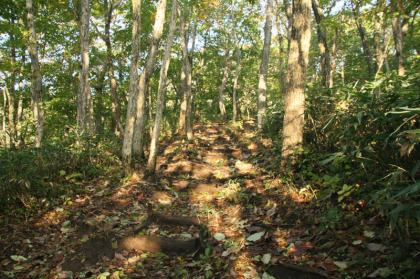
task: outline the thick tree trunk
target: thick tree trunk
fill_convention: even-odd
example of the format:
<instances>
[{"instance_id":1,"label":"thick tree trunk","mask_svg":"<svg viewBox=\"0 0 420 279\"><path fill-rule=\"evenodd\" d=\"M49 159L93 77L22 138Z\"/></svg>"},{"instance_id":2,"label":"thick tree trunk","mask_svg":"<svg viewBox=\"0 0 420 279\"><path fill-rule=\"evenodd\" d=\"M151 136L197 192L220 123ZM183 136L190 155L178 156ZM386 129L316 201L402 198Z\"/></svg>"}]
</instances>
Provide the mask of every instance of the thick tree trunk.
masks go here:
<instances>
[{"instance_id":1,"label":"thick tree trunk","mask_svg":"<svg viewBox=\"0 0 420 279\"><path fill-rule=\"evenodd\" d=\"M224 90L226 86L230 72L231 68L231 66L230 49L227 49L225 53L226 53L225 58L225 68L224 68L222 80L221 84L219 88L219 106L220 112L222 119L226 119L226 111L224 103Z\"/></svg>"},{"instance_id":2,"label":"thick tree trunk","mask_svg":"<svg viewBox=\"0 0 420 279\"><path fill-rule=\"evenodd\" d=\"M110 80L110 84L113 101L113 121L117 124L119 133L123 138L124 132L121 119L121 107L118 95L117 87L117 83L115 77L114 66L113 61L114 59L112 51L112 47L110 35L110 27L112 19L112 15L114 8L114 3L111 3L108 9L108 0L104 0L105 12L105 41L107 49L107 53L108 75Z\"/></svg>"},{"instance_id":3,"label":"thick tree trunk","mask_svg":"<svg viewBox=\"0 0 420 279\"><path fill-rule=\"evenodd\" d=\"M161 38L165 19L165 15L166 7L167 0L159 0L157 7L155 22L152 33L151 41L149 49L148 58L147 56L146 64L140 77L138 94L137 98L135 130L134 129L133 146L133 152L135 156L139 157L143 157L144 130L146 114L146 98L148 90L149 82L152 75L155 64L158 51L159 42Z\"/></svg>"},{"instance_id":4,"label":"thick tree trunk","mask_svg":"<svg viewBox=\"0 0 420 279\"><path fill-rule=\"evenodd\" d=\"M88 94L90 94L89 85L89 19L90 15L89 0L81 0L80 11L80 16L76 10L75 14L78 14L78 18L76 18L78 21L80 36L81 65L81 70L79 76L79 85L77 99L77 118L78 132L79 136L87 132L87 117L89 103L88 102ZM75 6L75 10L79 7Z\"/></svg>"},{"instance_id":5,"label":"thick tree trunk","mask_svg":"<svg viewBox=\"0 0 420 279\"><path fill-rule=\"evenodd\" d=\"M392 28L396 53L395 60L396 58L396 63L398 71L398 75L402 76L405 75L404 57L403 54L403 32L402 21L400 16L398 16L392 19Z\"/></svg>"},{"instance_id":6,"label":"thick tree trunk","mask_svg":"<svg viewBox=\"0 0 420 279\"><path fill-rule=\"evenodd\" d=\"M132 0L133 8L133 19L132 42L131 64L130 71L129 100L128 98L125 130L122 151L122 160L124 168L125 175L127 176L131 175L133 171L132 164L132 145L133 141L134 127L136 112L136 103L138 87L138 77L139 57L140 45L141 23L140 19L141 11L141 0Z\"/></svg>"},{"instance_id":7,"label":"thick tree trunk","mask_svg":"<svg viewBox=\"0 0 420 279\"><path fill-rule=\"evenodd\" d=\"M169 29L169 33L167 39L167 43L164 55L163 63L161 67L157 97L155 120L153 132L151 138L150 151L147 166L147 173L153 173L155 170L158 151L158 146L162 120L165 96L166 87L167 73L169 67L171 55L172 46L174 38L174 34L176 25L177 0L172 0L172 6L170 24Z\"/></svg>"},{"instance_id":8,"label":"thick tree trunk","mask_svg":"<svg viewBox=\"0 0 420 279\"><path fill-rule=\"evenodd\" d=\"M178 11L180 17L180 21L179 30L181 39L182 59L181 84L181 101L179 121L178 129L178 133L183 137L188 137L187 133L188 133L187 115L188 107L188 103L190 98L191 92L191 68L190 61L188 55L188 43L189 39L188 32L190 22L186 20L186 16L183 15L179 6Z\"/></svg>"},{"instance_id":9,"label":"thick tree trunk","mask_svg":"<svg viewBox=\"0 0 420 279\"><path fill-rule=\"evenodd\" d=\"M312 0L312 7L315 17L317 23L317 27L318 43L320 52L321 60L321 81L322 85L326 87L329 79L330 69L330 62L329 51L326 34L325 30L323 30L322 25L323 17L324 17L322 8L319 5L318 0Z\"/></svg>"},{"instance_id":10,"label":"thick tree trunk","mask_svg":"<svg viewBox=\"0 0 420 279\"><path fill-rule=\"evenodd\" d=\"M29 34L28 39L28 50L30 55L31 61L31 102L34 119L36 128L35 133L34 147L41 147L43 139L44 133L44 127L45 123L44 118L44 112L42 96L42 75L41 75L38 57L38 51L35 28L33 14L33 9L32 0L26 0L27 23L28 27Z\"/></svg>"},{"instance_id":11,"label":"thick tree trunk","mask_svg":"<svg viewBox=\"0 0 420 279\"><path fill-rule=\"evenodd\" d=\"M236 64L235 75L233 85L232 102L233 100L233 114L232 118L233 122L236 122L238 112L237 91L239 74L240 73L241 61L241 57L242 47L238 47L237 52L237 57Z\"/></svg>"},{"instance_id":12,"label":"thick tree trunk","mask_svg":"<svg viewBox=\"0 0 420 279\"><path fill-rule=\"evenodd\" d=\"M273 8L273 0L268 0L266 8L267 13L266 16L266 20L264 28L264 43L262 52L262 56L259 73L258 98L258 110L257 115L258 129L262 129L266 110L266 97L267 83L268 67L270 51L271 39L272 20Z\"/></svg>"},{"instance_id":13,"label":"thick tree trunk","mask_svg":"<svg viewBox=\"0 0 420 279\"><path fill-rule=\"evenodd\" d=\"M282 158L281 163L281 168L285 167L298 147L303 141L305 98L304 92L306 80L306 69L308 64L311 33L311 0L295 0L293 9L294 13L294 17L293 21L289 56L287 80L287 86L285 98L285 112L283 128Z\"/></svg>"}]
</instances>

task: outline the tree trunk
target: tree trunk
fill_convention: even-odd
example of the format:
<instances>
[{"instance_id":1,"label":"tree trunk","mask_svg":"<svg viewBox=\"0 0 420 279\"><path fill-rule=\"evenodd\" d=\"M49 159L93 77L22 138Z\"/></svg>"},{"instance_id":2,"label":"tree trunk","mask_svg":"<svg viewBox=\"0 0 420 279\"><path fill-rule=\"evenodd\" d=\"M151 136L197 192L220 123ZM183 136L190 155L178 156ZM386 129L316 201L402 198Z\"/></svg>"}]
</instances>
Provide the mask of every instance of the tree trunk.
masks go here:
<instances>
[{"instance_id":1,"label":"tree trunk","mask_svg":"<svg viewBox=\"0 0 420 279\"><path fill-rule=\"evenodd\" d=\"M267 13L266 16L266 20L264 28L264 43L262 52L262 56L259 73L258 98L258 110L257 114L258 122L258 129L262 129L266 110L266 97L267 83L268 67L270 50L271 40L272 19L273 9L273 0L268 0L266 8Z\"/></svg>"},{"instance_id":2,"label":"tree trunk","mask_svg":"<svg viewBox=\"0 0 420 279\"><path fill-rule=\"evenodd\" d=\"M159 84L158 88L156 110L154 127L152 136L151 137L150 152L147 165L147 173L153 173L155 170L158 151L158 146L162 120L166 87L167 73L169 67L171 55L172 46L174 38L174 34L176 25L177 0L172 0L172 6L170 24L169 29L169 33L167 39L167 43L164 55L164 57L160 72Z\"/></svg>"},{"instance_id":3,"label":"tree trunk","mask_svg":"<svg viewBox=\"0 0 420 279\"><path fill-rule=\"evenodd\" d=\"M159 42L162 35L165 18L165 13L167 0L159 0L157 7L155 22L152 33L151 41L148 55L147 59L146 64L140 77L139 83L138 96L137 95L136 119L133 140L133 152L135 156L139 157L143 157L144 130L146 114L146 96L148 91L149 81L152 75L155 64L158 51Z\"/></svg>"},{"instance_id":4,"label":"tree trunk","mask_svg":"<svg viewBox=\"0 0 420 279\"><path fill-rule=\"evenodd\" d=\"M283 136L282 151L281 168L285 167L298 147L303 141L305 98L304 92L306 80L306 69L308 64L311 33L311 0L295 0L293 9L294 13L294 17L292 27L291 41L289 53L289 58L287 74L287 85L285 99L285 112L283 128Z\"/></svg>"},{"instance_id":5,"label":"tree trunk","mask_svg":"<svg viewBox=\"0 0 420 279\"><path fill-rule=\"evenodd\" d=\"M187 115L188 107L188 103L190 98L191 92L191 80L188 78L192 75L190 74L191 68L190 61L188 55L188 44L189 38L188 33L189 25L190 23L186 21L186 17L182 13L180 7L178 7L178 12L180 17L180 21L179 30L181 39L182 59L181 84L181 95L182 93L181 101L179 121L178 132L182 137L188 137L187 133L188 133Z\"/></svg>"},{"instance_id":6,"label":"tree trunk","mask_svg":"<svg viewBox=\"0 0 420 279\"><path fill-rule=\"evenodd\" d=\"M317 23L317 27L318 43L320 52L321 60L321 84L326 87L329 79L330 69L330 64L329 51L327 43L326 33L322 26L323 17L324 17L322 8L318 6L319 4L318 0L312 0L312 7L315 17Z\"/></svg>"},{"instance_id":7,"label":"tree trunk","mask_svg":"<svg viewBox=\"0 0 420 279\"><path fill-rule=\"evenodd\" d=\"M192 112L195 94L192 93L192 74L193 60L195 44L197 29L197 22L194 27L192 39L192 46L190 51L188 55L188 73L186 81L187 89L187 95L188 99L187 103L186 120L186 130L187 138L188 140L192 140L194 136L193 134L192 123ZM190 14L192 14L192 6L190 6Z\"/></svg>"},{"instance_id":8,"label":"tree trunk","mask_svg":"<svg viewBox=\"0 0 420 279\"><path fill-rule=\"evenodd\" d=\"M337 45L338 29L339 28L335 27L334 34L332 49L331 58L331 64L329 78L329 88L333 88L334 84L334 77L337 65L336 61L337 51Z\"/></svg>"},{"instance_id":9,"label":"tree trunk","mask_svg":"<svg viewBox=\"0 0 420 279\"><path fill-rule=\"evenodd\" d=\"M132 164L132 146L133 140L134 128L136 109L136 105L138 86L138 77L139 57L140 45L141 23L140 19L141 15L141 0L132 0L133 8L133 19L132 42L131 64L130 71L129 100L128 98L126 119L125 130L122 151L122 160L124 168L125 175L127 176L131 175L133 171Z\"/></svg>"},{"instance_id":10,"label":"tree trunk","mask_svg":"<svg viewBox=\"0 0 420 279\"><path fill-rule=\"evenodd\" d=\"M222 80L221 84L219 88L219 104L220 112L222 119L226 119L226 111L224 103L224 90L226 86L230 72L231 68L231 66L230 49L226 49L225 62L225 68L224 68Z\"/></svg>"},{"instance_id":11,"label":"tree trunk","mask_svg":"<svg viewBox=\"0 0 420 279\"><path fill-rule=\"evenodd\" d=\"M405 70L403 52L403 32L401 16L398 16L392 19L392 28L396 53L395 60L396 58L396 63L398 71L398 75L401 76L405 75Z\"/></svg>"},{"instance_id":12,"label":"tree trunk","mask_svg":"<svg viewBox=\"0 0 420 279\"><path fill-rule=\"evenodd\" d=\"M33 9L32 0L26 0L27 23L28 27L29 34L28 39L28 50L30 54L31 62L31 102L34 119L36 128L35 135L34 146L38 148L42 146L42 144L44 133L44 127L45 123L44 118L44 112L42 96L42 75L41 75L38 57L38 51L36 35L33 14Z\"/></svg>"},{"instance_id":13,"label":"tree trunk","mask_svg":"<svg viewBox=\"0 0 420 279\"><path fill-rule=\"evenodd\" d=\"M79 76L79 85L77 99L77 115L78 135L80 136L87 132L87 115L89 103L88 102L88 94L90 94L89 87L89 19L90 15L89 0L81 0L80 11L75 11L76 16L76 20L78 21L80 36L81 65L81 70ZM77 5L75 5L75 9L79 9Z\"/></svg>"},{"instance_id":14,"label":"tree trunk","mask_svg":"<svg viewBox=\"0 0 420 279\"><path fill-rule=\"evenodd\" d=\"M354 9L354 13L355 17L354 17L357 28L362 41L363 50L366 63L367 63L368 69L369 78L374 76L374 71L372 61L372 55L370 51L369 46L368 39L364 28L360 20L360 14L358 6L357 5Z\"/></svg>"},{"instance_id":15,"label":"tree trunk","mask_svg":"<svg viewBox=\"0 0 420 279\"><path fill-rule=\"evenodd\" d=\"M121 107L118 95L117 87L117 83L115 77L114 66L113 61L114 59L112 51L112 47L110 35L110 27L112 19L112 15L114 8L114 3L111 3L108 9L108 0L104 0L105 12L105 41L107 49L107 54L108 74L110 82L111 91L113 99L113 118L116 123L118 127L119 132L122 137L124 136L124 132L121 119Z\"/></svg>"},{"instance_id":16,"label":"tree trunk","mask_svg":"<svg viewBox=\"0 0 420 279\"><path fill-rule=\"evenodd\" d=\"M233 105L233 114L232 118L233 122L236 122L238 111L237 93L238 81L240 70L241 64L240 66L241 60L241 55L242 47L238 47L237 52L237 57L236 64L235 75L233 85L233 91L232 95Z\"/></svg>"},{"instance_id":17,"label":"tree trunk","mask_svg":"<svg viewBox=\"0 0 420 279\"><path fill-rule=\"evenodd\" d=\"M383 5L386 2L380 1L377 2L377 7L378 11L374 16L374 35L373 40L375 56L376 66L377 72L378 72L382 59L383 61L382 40L381 41L382 33L383 12L381 9Z\"/></svg>"}]
</instances>

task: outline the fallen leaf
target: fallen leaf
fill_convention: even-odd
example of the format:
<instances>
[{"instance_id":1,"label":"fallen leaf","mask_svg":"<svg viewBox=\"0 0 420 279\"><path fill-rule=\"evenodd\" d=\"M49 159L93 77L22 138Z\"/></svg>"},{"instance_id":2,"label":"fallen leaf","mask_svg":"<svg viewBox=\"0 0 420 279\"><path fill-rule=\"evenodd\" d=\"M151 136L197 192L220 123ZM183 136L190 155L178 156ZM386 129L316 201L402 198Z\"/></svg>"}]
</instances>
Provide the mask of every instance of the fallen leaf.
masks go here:
<instances>
[{"instance_id":1,"label":"fallen leaf","mask_svg":"<svg viewBox=\"0 0 420 279\"><path fill-rule=\"evenodd\" d=\"M262 232L258 232L247 237L247 240L250 241L255 242L261 239L261 238L265 233L265 231L260 231Z\"/></svg>"},{"instance_id":2,"label":"fallen leaf","mask_svg":"<svg viewBox=\"0 0 420 279\"><path fill-rule=\"evenodd\" d=\"M271 254L267 253L268 254L264 254L261 260L264 264L268 264L270 262L271 258Z\"/></svg>"},{"instance_id":3,"label":"fallen leaf","mask_svg":"<svg viewBox=\"0 0 420 279\"><path fill-rule=\"evenodd\" d=\"M351 243L354 245L358 245L362 244L362 240L356 240Z\"/></svg>"},{"instance_id":4,"label":"fallen leaf","mask_svg":"<svg viewBox=\"0 0 420 279\"><path fill-rule=\"evenodd\" d=\"M372 238L375 236L375 233L370 231L366 231L366 229L363 234L365 237Z\"/></svg>"},{"instance_id":5,"label":"fallen leaf","mask_svg":"<svg viewBox=\"0 0 420 279\"><path fill-rule=\"evenodd\" d=\"M379 268L375 271L366 277L371 278L376 278L380 276L381 277L387 277L389 275L390 271L391 270L387 267L383 268Z\"/></svg>"},{"instance_id":6,"label":"fallen leaf","mask_svg":"<svg viewBox=\"0 0 420 279\"><path fill-rule=\"evenodd\" d=\"M334 261L334 264L340 268L340 269L344 269L347 268L347 262L343 261Z\"/></svg>"},{"instance_id":7,"label":"fallen leaf","mask_svg":"<svg viewBox=\"0 0 420 279\"><path fill-rule=\"evenodd\" d=\"M19 255L12 255L11 258L16 261L19 262L23 261L27 261L27 258L24 257Z\"/></svg>"},{"instance_id":8,"label":"fallen leaf","mask_svg":"<svg viewBox=\"0 0 420 279\"><path fill-rule=\"evenodd\" d=\"M368 250L375 252L382 251L383 251L387 248L384 245L380 244L373 243L369 243L367 246Z\"/></svg>"},{"instance_id":9,"label":"fallen leaf","mask_svg":"<svg viewBox=\"0 0 420 279\"><path fill-rule=\"evenodd\" d=\"M221 233L215 233L214 238L219 241L224 240L226 238L225 234Z\"/></svg>"}]
</instances>

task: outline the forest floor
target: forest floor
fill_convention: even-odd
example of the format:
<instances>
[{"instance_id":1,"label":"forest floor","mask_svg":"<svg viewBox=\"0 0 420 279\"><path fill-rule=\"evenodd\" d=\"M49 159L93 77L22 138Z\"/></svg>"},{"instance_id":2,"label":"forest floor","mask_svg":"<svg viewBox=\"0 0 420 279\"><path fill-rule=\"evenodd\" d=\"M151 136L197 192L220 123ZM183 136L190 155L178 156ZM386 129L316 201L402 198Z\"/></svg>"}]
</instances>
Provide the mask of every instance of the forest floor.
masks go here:
<instances>
[{"instance_id":1,"label":"forest floor","mask_svg":"<svg viewBox=\"0 0 420 279\"><path fill-rule=\"evenodd\" d=\"M272 144L253 131L254 122L250 121L242 127L227 127L224 123L199 124L194 127L195 140L189 143L177 140L165 144L159 157L156 174L146 179L141 179L141 167L138 175L125 182L109 177L102 177L80 186L83 190L69 197L65 203L49 211L27 218L24 223L10 220L7 226L0 229L0 277L21 278L236 278L342 278L378 277L389 269L383 257L390 249L376 238L375 225L359 218L354 225L343 224L333 228L321 228L324 202L332 196L320 201L309 189L300 190L270 173L265 167L273 163ZM132 248L143 248L150 252L122 249L123 242Z\"/></svg>"}]
</instances>

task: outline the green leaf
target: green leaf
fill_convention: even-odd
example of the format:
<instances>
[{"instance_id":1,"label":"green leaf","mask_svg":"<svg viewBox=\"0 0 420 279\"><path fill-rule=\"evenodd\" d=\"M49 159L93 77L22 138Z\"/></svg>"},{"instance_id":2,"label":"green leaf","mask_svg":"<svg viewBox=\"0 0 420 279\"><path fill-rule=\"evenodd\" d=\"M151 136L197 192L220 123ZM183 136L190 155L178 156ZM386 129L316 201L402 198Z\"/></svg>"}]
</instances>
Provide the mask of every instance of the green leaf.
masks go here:
<instances>
[{"instance_id":1,"label":"green leaf","mask_svg":"<svg viewBox=\"0 0 420 279\"><path fill-rule=\"evenodd\" d=\"M224 240L226 238L225 234L221 233L216 233L214 236L215 239L219 241Z\"/></svg>"}]
</instances>

